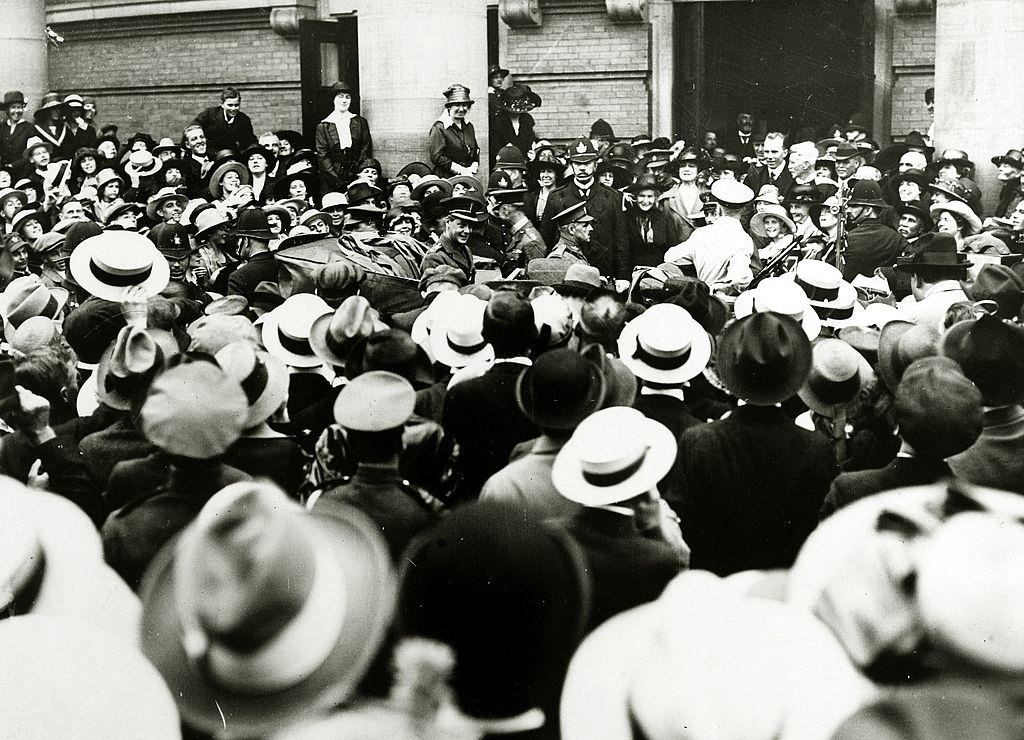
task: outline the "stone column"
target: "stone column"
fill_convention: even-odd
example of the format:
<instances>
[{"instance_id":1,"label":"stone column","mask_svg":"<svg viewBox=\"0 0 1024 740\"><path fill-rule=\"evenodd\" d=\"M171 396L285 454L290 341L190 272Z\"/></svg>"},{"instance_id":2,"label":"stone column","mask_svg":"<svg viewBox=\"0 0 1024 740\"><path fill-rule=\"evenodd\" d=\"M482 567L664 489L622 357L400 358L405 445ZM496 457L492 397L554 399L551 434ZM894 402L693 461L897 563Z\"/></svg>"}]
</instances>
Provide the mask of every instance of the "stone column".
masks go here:
<instances>
[{"instance_id":1,"label":"stone column","mask_svg":"<svg viewBox=\"0 0 1024 740\"><path fill-rule=\"evenodd\" d=\"M37 108L43 95L49 88L48 75L45 8L43 0L6 0L3 4L3 20L0 24L0 92L11 90L21 90L26 98L26 117L31 120L32 111Z\"/></svg>"},{"instance_id":2,"label":"stone column","mask_svg":"<svg viewBox=\"0 0 1024 740\"><path fill-rule=\"evenodd\" d=\"M966 150L976 164L977 181L983 192L986 213L990 213L998 198L999 187L990 158L1011 148L1019 148L1024 140L1024 98L1019 89L1024 76L1024 2L997 0L938 0L936 8L935 79L935 116L934 143L938 152L950 147Z\"/></svg>"},{"instance_id":3,"label":"stone column","mask_svg":"<svg viewBox=\"0 0 1024 740\"><path fill-rule=\"evenodd\" d=\"M664 136L674 140L674 135L682 132L673 131L674 81L674 39L673 35L674 3L669 0L651 0L648 4L648 16L651 29L651 50L650 117L651 121L650 132L651 137Z\"/></svg>"},{"instance_id":4,"label":"stone column","mask_svg":"<svg viewBox=\"0 0 1024 740\"><path fill-rule=\"evenodd\" d=\"M361 112L368 119L373 137L375 154L380 158L387 173L392 174L409 161L428 162L426 139L428 130L443 110L444 100L442 93L452 82L469 86L475 103L467 117L474 126L481 151L479 177L486 178L488 144L487 47L487 5L480 0L447 0L437 3L420 0L378 1L361 3L358 16Z\"/></svg>"}]
</instances>

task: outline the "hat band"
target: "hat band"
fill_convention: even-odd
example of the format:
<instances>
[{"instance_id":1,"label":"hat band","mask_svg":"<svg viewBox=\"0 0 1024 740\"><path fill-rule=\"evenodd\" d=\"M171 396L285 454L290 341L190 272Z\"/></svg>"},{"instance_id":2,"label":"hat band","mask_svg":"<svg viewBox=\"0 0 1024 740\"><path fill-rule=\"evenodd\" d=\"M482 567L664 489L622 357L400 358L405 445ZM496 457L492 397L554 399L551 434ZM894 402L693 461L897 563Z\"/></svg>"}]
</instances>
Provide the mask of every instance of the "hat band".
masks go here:
<instances>
[{"instance_id":1,"label":"hat band","mask_svg":"<svg viewBox=\"0 0 1024 740\"><path fill-rule=\"evenodd\" d=\"M487 341L485 340L473 345L459 345L453 342L449 335L446 339L449 348L458 353L464 355L472 355L477 353L484 349L487 345Z\"/></svg>"},{"instance_id":2,"label":"hat band","mask_svg":"<svg viewBox=\"0 0 1024 740\"><path fill-rule=\"evenodd\" d=\"M804 290L810 300L825 301L835 300L838 296L839 292L839 287L833 288L825 288L820 286L816 286L809 283L797 276L795 279L796 284Z\"/></svg>"},{"instance_id":3,"label":"hat band","mask_svg":"<svg viewBox=\"0 0 1024 740\"><path fill-rule=\"evenodd\" d=\"M51 319L56 318L58 306L58 302L55 296L48 291L48 301L38 314L34 314L22 317L18 314L17 310L13 311L6 318L7 322L11 324L16 330L25 321L29 318L39 316Z\"/></svg>"},{"instance_id":4,"label":"hat band","mask_svg":"<svg viewBox=\"0 0 1024 740\"><path fill-rule=\"evenodd\" d=\"M308 356L314 354L310 344L307 338L298 338L290 337L283 332L279 327L277 333L281 346L286 350L294 354Z\"/></svg>"},{"instance_id":5,"label":"hat band","mask_svg":"<svg viewBox=\"0 0 1024 740\"><path fill-rule=\"evenodd\" d=\"M338 358L346 358L350 345L335 339L329 329L325 335L325 343L330 351Z\"/></svg>"},{"instance_id":6,"label":"hat band","mask_svg":"<svg viewBox=\"0 0 1024 740\"><path fill-rule=\"evenodd\" d=\"M854 305L849 307L841 308L835 308L830 311L826 317L830 320L844 320L852 318L854 311Z\"/></svg>"},{"instance_id":7,"label":"hat band","mask_svg":"<svg viewBox=\"0 0 1024 740\"><path fill-rule=\"evenodd\" d=\"M582 476L587 483L597 487L610 487L616 485L625 481L632 477L640 468L644 462L649 448L644 449L638 459L621 470L607 473L598 473L582 470Z\"/></svg>"},{"instance_id":8,"label":"hat band","mask_svg":"<svg viewBox=\"0 0 1024 740\"><path fill-rule=\"evenodd\" d=\"M13 573L7 582L3 584L2 591L7 598L0 602L0 619L26 614L31 612L42 586L46 569L46 554L37 540L34 550L17 572Z\"/></svg>"},{"instance_id":9,"label":"hat band","mask_svg":"<svg viewBox=\"0 0 1024 740\"><path fill-rule=\"evenodd\" d=\"M636 341L636 348L632 356L635 359L652 368L662 370L673 370L682 367L689 359L691 352L691 348L687 348L686 350L679 354L666 357L654 355L645 349L640 345L639 336Z\"/></svg>"},{"instance_id":10,"label":"hat band","mask_svg":"<svg viewBox=\"0 0 1024 740\"><path fill-rule=\"evenodd\" d=\"M99 266L92 258L89 264L92 275L102 282L108 285L118 287L127 287L143 283L146 280L151 276L153 270L152 265L141 271L129 274L116 274L108 271Z\"/></svg>"},{"instance_id":11,"label":"hat band","mask_svg":"<svg viewBox=\"0 0 1024 740\"><path fill-rule=\"evenodd\" d=\"M856 396L861 384L859 369L849 379L838 381L833 381L818 373L812 371L807 382L808 388L818 400L825 404L830 405L849 402Z\"/></svg>"},{"instance_id":12,"label":"hat band","mask_svg":"<svg viewBox=\"0 0 1024 740\"><path fill-rule=\"evenodd\" d=\"M242 389L245 394L250 406L256 402L267 387L268 379L268 371L265 363L258 358L256 358L253 370L240 384Z\"/></svg>"}]
</instances>

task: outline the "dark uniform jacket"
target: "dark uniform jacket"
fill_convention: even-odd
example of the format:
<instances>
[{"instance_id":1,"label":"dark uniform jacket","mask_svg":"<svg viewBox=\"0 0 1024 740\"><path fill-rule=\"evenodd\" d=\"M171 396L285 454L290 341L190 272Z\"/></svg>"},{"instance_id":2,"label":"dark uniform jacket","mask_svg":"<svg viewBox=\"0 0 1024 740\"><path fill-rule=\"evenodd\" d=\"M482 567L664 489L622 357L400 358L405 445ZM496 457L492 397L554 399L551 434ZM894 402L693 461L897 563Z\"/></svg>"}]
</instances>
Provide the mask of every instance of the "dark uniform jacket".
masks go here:
<instances>
[{"instance_id":1,"label":"dark uniform jacket","mask_svg":"<svg viewBox=\"0 0 1024 740\"><path fill-rule=\"evenodd\" d=\"M791 566L801 545L818 523L818 513L830 485L838 471L831 443L822 435L798 428L781 408L746 405L736 408L728 418L692 428L683 434L679 446L677 490L681 500L680 518L683 537L691 549L691 567L709 570L722 576L745 570L783 568Z\"/></svg>"},{"instance_id":2,"label":"dark uniform jacket","mask_svg":"<svg viewBox=\"0 0 1024 740\"><path fill-rule=\"evenodd\" d=\"M453 162L467 168L478 161L480 152L475 135L473 124L465 120L461 127L454 125L447 126L440 119L432 124L428 134L428 147L431 164L436 175L443 178L451 177L455 174L450 167Z\"/></svg>"},{"instance_id":3,"label":"dark uniform jacket","mask_svg":"<svg viewBox=\"0 0 1024 740\"><path fill-rule=\"evenodd\" d=\"M591 240L585 248L586 260L601 271L601 275L628 278L630 270L628 239L625 214L623 210L621 193L595 181L591 186L586 198L573 180L552 192L549 196L541 231L546 243L553 248L558 238L557 227L552 217L573 205L586 201L587 213L594 218Z\"/></svg>"},{"instance_id":4,"label":"dark uniform jacket","mask_svg":"<svg viewBox=\"0 0 1024 740\"><path fill-rule=\"evenodd\" d=\"M319 163L321 178L325 189L344 190L355 176L355 168L360 161L373 156L372 140L368 124L365 118L357 115L351 118L349 123L351 147L341 148L336 124L330 121L321 121L317 126L315 133L315 145Z\"/></svg>"},{"instance_id":5,"label":"dark uniform jacket","mask_svg":"<svg viewBox=\"0 0 1024 740\"><path fill-rule=\"evenodd\" d=\"M0 164L17 165L21 162L28 140L34 133L33 125L28 121L23 119L12 129L7 121L0 122Z\"/></svg>"},{"instance_id":6,"label":"dark uniform jacket","mask_svg":"<svg viewBox=\"0 0 1024 740\"><path fill-rule=\"evenodd\" d=\"M202 127L207 139L209 151L214 152L226 149L234 149L239 153L257 141L250 118L243 111L238 111L230 123L225 118L223 110L220 106L213 106L204 110L196 116L195 123Z\"/></svg>"},{"instance_id":7,"label":"dark uniform jacket","mask_svg":"<svg viewBox=\"0 0 1024 740\"><path fill-rule=\"evenodd\" d=\"M267 281L276 283L278 279L278 266L273 254L269 252L259 252L232 272L227 280L228 294L238 294L250 299L261 282Z\"/></svg>"},{"instance_id":8,"label":"dark uniform jacket","mask_svg":"<svg viewBox=\"0 0 1024 740\"><path fill-rule=\"evenodd\" d=\"M437 243L424 255L421 266L422 271L442 264L449 265L461 270L466 276L470 284L475 280L475 269L472 252L469 247L457 243L443 233Z\"/></svg>"},{"instance_id":9,"label":"dark uniform jacket","mask_svg":"<svg viewBox=\"0 0 1024 740\"><path fill-rule=\"evenodd\" d=\"M846 232L846 245L844 251L844 260L843 279L851 282L856 275L861 274L869 277L873 275L876 268L892 266L896 262L897 256L909 249L909 244L900 234L877 219L870 218L863 221L855 227Z\"/></svg>"},{"instance_id":10,"label":"dark uniform jacket","mask_svg":"<svg viewBox=\"0 0 1024 740\"><path fill-rule=\"evenodd\" d=\"M224 463L255 478L268 478L276 483L290 496L297 493L304 479L305 467L307 459L298 443L290 437L279 436L277 437L241 437L228 449L223 458Z\"/></svg>"},{"instance_id":11,"label":"dark uniform jacket","mask_svg":"<svg viewBox=\"0 0 1024 740\"><path fill-rule=\"evenodd\" d=\"M944 461L910 457L897 457L884 468L841 473L833 482L821 509L821 518L825 518L841 508L856 501L880 492L908 486L927 485L952 476L949 466Z\"/></svg>"}]
</instances>

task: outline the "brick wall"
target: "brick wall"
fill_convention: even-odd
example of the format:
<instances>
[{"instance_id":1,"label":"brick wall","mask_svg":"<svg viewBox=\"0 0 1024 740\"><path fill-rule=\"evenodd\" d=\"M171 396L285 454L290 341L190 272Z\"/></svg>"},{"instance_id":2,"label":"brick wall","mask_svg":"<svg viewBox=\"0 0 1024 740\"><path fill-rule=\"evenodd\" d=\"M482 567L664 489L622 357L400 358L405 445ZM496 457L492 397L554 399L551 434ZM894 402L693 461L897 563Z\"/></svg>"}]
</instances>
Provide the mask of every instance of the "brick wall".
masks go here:
<instances>
[{"instance_id":1,"label":"brick wall","mask_svg":"<svg viewBox=\"0 0 1024 740\"><path fill-rule=\"evenodd\" d=\"M608 120L617 136L630 136L650 130L649 86L649 24L615 24L609 20L604 0L541 0L542 26L538 28L511 28L500 22L501 64L510 70L515 80L529 84L543 99L542 107L532 112L538 135L543 138L563 140L587 134L597 118Z\"/></svg>"},{"instance_id":2,"label":"brick wall","mask_svg":"<svg viewBox=\"0 0 1024 740\"><path fill-rule=\"evenodd\" d=\"M930 16L896 17L893 32L893 60L892 131L894 139L900 139L913 129L925 133L932 122L924 103L924 93L927 88L934 86L935 36L935 18Z\"/></svg>"},{"instance_id":3,"label":"brick wall","mask_svg":"<svg viewBox=\"0 0 1024 740\"><path fill-rule=\"evenodd\" d=\"M158 139L166 135L175 139L202 108L219 104L219 89L229 84L241 90L243 110L251 117L255 131L284 128L301 129L298 39L286 39L271 31L267 10L235 13L207 13L65 25L55 29L65 37L65 43L49 52L50 86L62 92L74 91L97 98L99 122L118 124L122 137L136 131L148 132Z\"/></svg>"}]
</instances>

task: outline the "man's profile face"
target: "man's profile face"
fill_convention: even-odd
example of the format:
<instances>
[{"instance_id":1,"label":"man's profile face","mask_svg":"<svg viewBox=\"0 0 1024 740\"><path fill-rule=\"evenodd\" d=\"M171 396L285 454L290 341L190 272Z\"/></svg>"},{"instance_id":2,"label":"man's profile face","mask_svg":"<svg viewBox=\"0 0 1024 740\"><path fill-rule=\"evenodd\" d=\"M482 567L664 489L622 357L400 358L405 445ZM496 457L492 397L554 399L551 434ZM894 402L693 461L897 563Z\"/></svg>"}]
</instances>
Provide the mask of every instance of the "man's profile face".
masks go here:
<instances>
[{"instance_id":1,"label":"man's profile face","mask_svg":"<svg viewBox=\"0 0 1024 740\"><path fill-rule=\"evenodd\" d=\"M225 116L228 120L233 119L240 109L240 97L236 98L229 98L223 101L222 102L221 106L224 112Z\"/></svg>"},{"instance_id":2,"label":"man's profile face","mask_svg":"<svg viewBox=\"0 0 1024 740\"><path fill-rule=\"evenodd\" d=\"M999 181L1004 182L1019 179L1023 170L1008 163L1004 162L998 166L997 177Z\"/></svg>"},{"instance_id":3,"label":"man's profile face","mask_svg":"<svg viewBox=\"0 0 1024 740\"><path fill-rule=\"evenodd\" d=\"M749 113L740 113L737 117L736 121L738 130L742 133L748 134L752 132L754 121L753 115Z\"/></svg>"},{"instance_id":4,"label":"man's profile face","mask_svg":"<svg viewBox=\"0 0 1024 740\"><path fill-rule=\"evenodd\" d=\"M207 150L207 142L205 134L201 129L193 129L188 132L186 138L186 144L193 153L201 156L206 154Z\"/></svg>"},{"instance_id":5,"label":"man's profile face","mask_svg":"<svg viewBox=\"0 0 1024 740\"><path fill-rule=\"evenodd\" d=\"M579 243L588 243L590 242L593 230L593 226L592 222L581 222L577 221L570 224L570 233L574 235L576 239Z\"/></svg>"}]
</instances>

